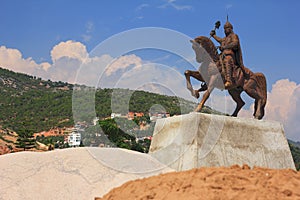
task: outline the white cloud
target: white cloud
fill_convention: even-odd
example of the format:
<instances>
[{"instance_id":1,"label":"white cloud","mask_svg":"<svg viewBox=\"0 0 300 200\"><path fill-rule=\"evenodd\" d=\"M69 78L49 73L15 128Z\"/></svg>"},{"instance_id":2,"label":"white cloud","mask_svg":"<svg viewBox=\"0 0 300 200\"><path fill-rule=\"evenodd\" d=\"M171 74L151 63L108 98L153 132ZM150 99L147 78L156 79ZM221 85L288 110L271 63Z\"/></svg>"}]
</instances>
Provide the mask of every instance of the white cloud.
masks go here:
<instances>
[{"instance_id":1,"label":"white cloud","mask_svg":"<svg viewBox=\"0 0 300 200\"><path fill-rule=\"evenodd\" d=\"M117 71L114 76L103 76L100 81L102 85L110 83L109 87L120 88L127 88L135 90L146 90L146 91L182 97L187 99L194 100L190 93L186 88L185 79L184 75L176 70L173 66L168 66L156 63L144 63L141 65L137 65L124 72L117 73Z\"/></svg>"},{"instance_id":2,"label":"white cloud","mask_svg":"<svg viewBox=\"0 0 300 200\"><path fill-rule=\"evenodd\" d=\"M82 61L86 59L88 55L88 53L86 49L86 46L79 42L71 41L73 40L69 40L65 42L60 42L59 44L54 46L51 52L51 56L52 60L54 63L59 59L63 57L78 59Z\"/></svg>"},{"instance_id":3,"label":"white cloud","mask_svg":"<svg viewBox=\"0 0 300 200\"><path fill-rule=\"evenodd\" d=\"M46 71L51 67L51 64L47 62L44 62L39 65Z\"/></svg>"},{"instance_id":4,"label":"white cloud","mask_svg":"<svg viewBox=\"0 0 300 200\"><path fill-rule=\"evenodd\" d=\"M79 53L72 54L68 56L59 57L48 70L50 76L52 80L61 80L66 81L70 83L74 83L83 84L96 87L97 86L102 87L113 87L122 74L127 71L135 67L137 70L142 64L142 59L134 54L122 56L117 58L113 58L112 56L105 54L100 56L90 57L84 58L81 50ZM100 79L105 80L104 82L99 82Z\"/></svg>"},{"instance_id":5,"label":"white cloud","mask_svg":"<svg viewBox=\"0 0 300 200\"><path fill-rule=\"evenodd\" d=\"M61 42L52 48L51 53L52 63L45 62L38 64L31 58L24 59L20 51L16 49L10 49L3 46L0 47L0 66L18 72L34 75L42 78L46 80L49 79L56 81L63 81L71 83L78 83L92 86L96 86L101 76L107 76L107 80L114 80L110 76L118 77L127 70L129 70L134 67L137 69L142 65L142 59L134 54L122 56L116 59L107 54L90 58L89 55L84 44L69 40L70 41Z\"/></svg>"},{"instance_id":6,"label":"white cloud","mask_svg":"<svg viewBox=\"0 0 300 200\"><path fill-rule=\"evenodd\" d=\"M266 120L275 120L283 123L286 133L287 137L296 140L300 141L300 130L299 126L300 108L300 85L287 79L278 80L274 85L273 83L272 89L270 93L268 93L268 99L266 107Z\"/></svg>"},{"instance_id":7,"label":"white cloud","mask_svg":"<svg viewBox=\"0 0 300 200\"><path fill-rule=\"evenodd\" d=\"M94 29L94 23L90 21L86 23L86 31L87 33L91 33Z\"/></svg>"},{"instance_id":8,"label":"white cloud","mask_svg":"<svg viewBox=\"0 0 300 200\"><path fill-rule=\"evenodd\" d=\"M144 9L148 7L150 7L150 5L148 4L144 4L146 3L142 4L136 7L135 12L135 13L137 16L130 21L133 21L140 20L144 19L143 13L144 15Z\"/></svg>"},{"instance_id":9,"label":"white cloud","mask_svg":"<svg viewBox=\"0 0 300 200\"><path fill-rule=\"evenodd\" d=\"M142 59L139 57L133 54L129 55L122 56L118 58L110 64L107 68L105 72L108 77L114 73L119 70L123 71L127 69L129 67L141 67L142 63Z\"/></svg>"},{"instance_id":10,"label":"white cloud","mask_svg":"<svg viewBox=\"0 0 300 200\"><path fill-rule=\"evenodd\" d=\"M300 85L286 79L282 79L273 84L270 92L268 92L268 96L267 103L265 109L265 115L264 120L272 120L277 121L283 124L287 138L295 140L300 142L300 129L299 125L300 111ZM252 118L254 105L252 104L249 110L245 109L242 109L239 114L239 117L243 117Z\"/></svg>"},{"instance_id":11,"label":"white cloud","mask_svg":"<svg viewBox=\"0 0 300 200\"><path fill-rule=\"evenodd\" d=\"M143 4L139 5L136 9L136 11L140 11L145 8L150 6L148 5L150 4Z\"/></svg>"},{"instance_id":12,"label":"white cloud","mask_svg":"<svg viewBox=\"0 0 300 200\"><path fill-rule=\"evenodd\" d=\"M285 128L287 132L289 137L297 141L300 141L300 128L299 124L300 114L300 85L296 85L298 86L294 89L292 96L291 94L290 102L290 106L288 114L288 120L287 120Z\"/></svg>"},{"instance_id":13,"label":"white cloud","mask_svg":"<svg viewBox=\"0 0 300 200\"><path fill-rule=\"evenodd\" d=\"M45 73L45 69L46 71L48 67L49 69L49 63L44 63L38 64L30 57L25 59L22 54L19 50L15 49L8 48L4 46L0 46L0 66L14 71L23 73L36 75L42 77L44 77Z\"/></svg>"},{"instance_id":14,"label":"white cloud","mask_svg":"<svg viewBox=\"0 0 300 200\"><path fill-rule=\"evenodd\" d=\"M279 120L285 122L287 122L288 118L288 113L290 108L291 98L294 91L297 87L297 85L295 82L291 82L287 79L283 79L276 82L272 87L272 89L270 93L268 93L268 99L266 107L267 112L266 113L266 118L274 120Z\"/></svg>"},{"instance_id":15,"label":"white cloud","mask_svg":"<svg viewBox=\"0 0 300 200\"><path fill-rule=\"evenodd\" d=\"M87 42L91 40L92 36L88 34L82 34L81 36L84 42Z\"/></svg>"},{"instance_id":16,"label":"white cloud","mask_svg":"<svg viewBox=\"0 0 300 200\"><path fill-rule=\"evenodd\" d=\"M67 57L61 57L52 64L51 67L48 68L47 73L48 77L53 81L62 81L71 83L75 83L75 79L77 71L81 65L82 64L81 60L75 58Z\"/></svg>"},{"instance_id":17,"label":"white cloud","mask_svg":"<svg viewBox=\"0 0 300 200\"><path fill-rule=\"evenodd\" d=\"M164 4L159 6L158 8L164 9L165 8L170 7L174 8L174 9L179 11L182 10L191 10L193 7L189 5L181 5L174 3L177 1L175 0L168 0L167 3Z\"/></svg>"},{"instance_id":18,"label":"white cloud","mask_svg":"<svg viewBox=\"0 0 300 200\"><path fill-rule=\"evenodd\" d=\"M92 36L93 35L91 35L94 30L95 27L93 22L90 21L86 23L85 28L86 28L85 33L81 35L83 39L84 42L87 42L91 40Z\"/></svg>"},{"instance_id":19,"label":"white cloud","mask_svg":"<svg viewBox=\"0 0 300 200\"><path fill-rule=\"evenodd\" d=\"M110 63L115 59L108 54L104 54L104 55L93 57L88 59L88 62L84 62L76 72L77 73L76 82L76 83L83 84L95 87L99 86L103 88L103 86L99 85L99 81L104 75L106 78L105 71L105 70Z\"/></svg>"}]
</instances>

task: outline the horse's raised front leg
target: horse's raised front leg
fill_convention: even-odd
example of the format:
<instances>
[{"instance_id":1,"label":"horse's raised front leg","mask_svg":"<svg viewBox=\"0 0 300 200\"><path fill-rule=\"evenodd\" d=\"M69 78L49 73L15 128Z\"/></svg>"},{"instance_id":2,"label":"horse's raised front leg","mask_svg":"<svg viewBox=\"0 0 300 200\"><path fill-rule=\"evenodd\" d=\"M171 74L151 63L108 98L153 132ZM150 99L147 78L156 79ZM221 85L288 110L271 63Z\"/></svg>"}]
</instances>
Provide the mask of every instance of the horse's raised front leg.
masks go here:
<instances>
[{"instance_id":1,"label":"horse's raised front leg","mask_svg":"<svg viewBox=\"0 0 300 200\"><path fill-rule=\"evenodd\" d=\"M190 81L190 77L192 77L200 81L204 82L204 80L199 72L200 71L194 71L186 70L184 74L185 74L187 86L187 88L190 92L191 90L191 95L198 99L200 95L199 94L199 90L194 90L192 86Z\"/></svg>"},{"instance_id":2,"label":"horse's raised front leg","mask_svg":"<svg viewBox=\"0 0 300 200\"><path fill-rule=\"evenodd\" d=\"M212 75L209 81L208 87L202 98L201 102L198 105L194 111L195 112L200 112L203 107L205 103L209 97L215 86L215 82L217 79L217 75L214 75L213 77Z\"/></svg>"},{"instance_id":3,"label":"horse's raised front leg","mask_svg":"<svg viewBox=\"0 0 300 200\"><path fill-rule=\"evenodd\" d=\"M241 89L233 88L235 89L232 89L228 90L229 93L233 99L237 104L236 108L232 115L230 116L237 117L238 114L241 109L245 104L245 103L242 99L240 95L243 90Z\"/></svg>"}]
</instances>

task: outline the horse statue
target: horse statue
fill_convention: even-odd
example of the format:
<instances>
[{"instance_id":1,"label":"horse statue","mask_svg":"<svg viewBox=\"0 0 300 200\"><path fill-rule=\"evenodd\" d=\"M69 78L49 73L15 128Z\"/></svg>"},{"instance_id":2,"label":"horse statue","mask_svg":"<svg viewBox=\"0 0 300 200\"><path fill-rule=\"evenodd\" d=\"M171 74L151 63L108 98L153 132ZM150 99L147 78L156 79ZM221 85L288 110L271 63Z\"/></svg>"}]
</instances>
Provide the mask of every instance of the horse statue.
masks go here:
<instances>
[{"instance_id":1,"label":"horse statue","mask_svg":"<svg viewBox=\"0 0 300 200\"><path fill-rule=\"evenodd\" d=\"M240 95L244 90L251 98L255 99L254 111L253 116L257 119L262 119L264 115L264 111L267 99L267 94L266 79L263 73L254 73L244 66L242 68L235 65L233 68L233 85L229 88L224 88L224 74L225 72L221 57L218 53L217 48L211 40L207 37L203 36L199 36L193 40L190 40L192 47L195 52L196 56L196 61L201 64L198 71L185 70L185 75L186 79L187 87L191 92L192 96L199 98L199 92L205 91L202 99L194 111L196 112L200 112L210 95L214 88L218 88L222 90L227 89L232 98L236 103L237 105L232 115L230 116L236 117L241 109L245 104ZM202 82L201 88L195 91L192 86L190 80L190 76Z\"/></svg>"}]
</instances>

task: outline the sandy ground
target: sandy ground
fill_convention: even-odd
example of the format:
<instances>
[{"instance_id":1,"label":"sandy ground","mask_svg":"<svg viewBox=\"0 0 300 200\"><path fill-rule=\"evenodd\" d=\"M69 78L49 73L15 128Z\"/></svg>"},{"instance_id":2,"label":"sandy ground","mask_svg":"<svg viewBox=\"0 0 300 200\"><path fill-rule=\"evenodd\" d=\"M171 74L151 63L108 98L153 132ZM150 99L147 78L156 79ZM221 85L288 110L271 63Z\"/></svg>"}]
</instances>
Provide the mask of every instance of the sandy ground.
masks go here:
<instances>
[{"instance_id":1,"label":"sandy ground","mask_svg":"<svg viewBox=\"0 0 300 200\"><path fill-rule=\"evenodd\" d=\"M268 199L272 200L277 199L300 199L300 173L290 169L278 170L254 167L254 169L251 169L247 166L240 167L236 165L229 168L222 167L218 168L205 168L193 169L188 171L178 172L174 172L128 182L119 187L112 190L102 198L94 198L98 200L146 200L150 199L161 200L177 200L175 199L193 200L206 199L204 200L239 199L259 199L263 200Z\"/></svg>"}]
</instances>

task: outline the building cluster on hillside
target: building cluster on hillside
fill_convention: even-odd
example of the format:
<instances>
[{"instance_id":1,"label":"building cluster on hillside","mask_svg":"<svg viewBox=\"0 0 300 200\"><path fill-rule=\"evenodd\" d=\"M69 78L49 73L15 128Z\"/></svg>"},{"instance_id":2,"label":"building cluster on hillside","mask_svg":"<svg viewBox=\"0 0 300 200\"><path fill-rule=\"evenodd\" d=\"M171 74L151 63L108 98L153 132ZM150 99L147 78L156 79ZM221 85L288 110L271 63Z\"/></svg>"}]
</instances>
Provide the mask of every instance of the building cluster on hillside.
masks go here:
<instances>
[{"instance_id":1,"label":"building cluster on hillside","mask_svg":"<svg viewBox=\"0 0 300 200\"><path fill-rule=\"evenodd\" d=\"M72 132L71 129L72 128L56 128L52 129L48 131L43 131L38 133L34 133L34 137L36 138L37 137L42 137L57 136L63 136L67 134Z\"/></svg>"},{"instance_id":2,"label":"building cluster on hillside","mask_svg":"<svg viewBox=\"0 0 300 200\"><path fill-rule=\"evenodd\" d=\"M34 138L40 137L59 136L63 136L64 138L64 143L67 143L69 146L74 147L80 146L82 139L82 135L81 135L89 125L85 122L79 122L73 127L55 128L48 131L39 132L34 134ZM136 118L144 117L146 115L142 112L129 112L125 115L123 115L119 113L111 113L110 119L113 119L118 117L125 118L129 120L132 120ZM149 113L150 121L154 122L158 119L170 117L170 113ZM139 130L146 130L151 126L145 122L141 122L139 126ZM99 118L95 117L92 122L94 126L98 124ZM137 140L152 139L151 136L145 136L147 137L143 137L137 138Z\"/></svg>"},{"instance_id":3,"label":"building cluster on hillside","mask_svg":"<svg viewBox=\"0 0 300 200\"><path fill-rule=\"evenodd\" d=\"M64 143L68 143L69 146L74 147L80 146L81 142L81 132L83 132L87 125L84 123L78 123L73 127L55 128L48 131L44 131L37 133L33 134L35 138L40 137L59 136L63 136L64 138Z\"/></svg>"},{"instance_id":4,"label":"building cluster on hillside","mask_svg":"<svg viewBox=\"0 0 300 200\"><path fill-rule=\"evenodd\" d=\"M148 116L150 116L150 120L152 121L156 121L157 119L166 118L170 117L170 113L153 113Z\"/></svg>"},{"instance_id":5,"label":"building cluster on hillside","mask_svg":"<svg viewBox=\"0 0 300 200\"><path fill-rule=\"evenodd\" d=\"M122 113L111 113L111 114L110 118L113 119L118 117L123 118L127 118L128 120L132 120L136 117L143 117L144 115L144 113L140 112L129 112L125 115L120 114Z\"/></svg>"},{"instance_id":6,"label":"building cluster on hillside","mask_svg":"<svg viewBox=\"0 0 300 200\"><path fill-rule=\"evenodd\" d=\"M142 137L138 137L136 138L136 142L143 141L146 139L148 140L152 140L153 137L151 136L146 136Z\"/></svg>"},{"instance_id":7,"label":"building cluster on hillside","mask_svg":"<svg viewBox=\"0 0 300 200\"><path fill-rule=\"evenodd\" d=\"M142 117L146 115L142 112L129 112L125 115L120 114L122 113L111 113L111 117L109 118L113 119L119 117L123 118L127 118L128 120L132 120L136 117ZM154 122L158 119L170 117L170 113L164 112L158 112L154 113L149 113L150 120Z\"/></svg>"}]
</instances>

